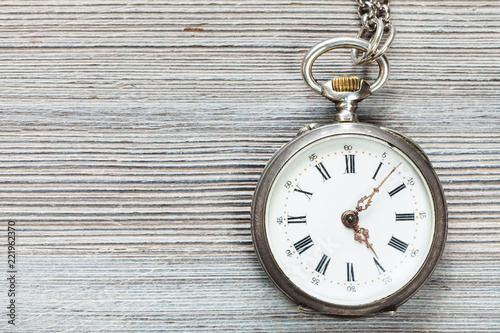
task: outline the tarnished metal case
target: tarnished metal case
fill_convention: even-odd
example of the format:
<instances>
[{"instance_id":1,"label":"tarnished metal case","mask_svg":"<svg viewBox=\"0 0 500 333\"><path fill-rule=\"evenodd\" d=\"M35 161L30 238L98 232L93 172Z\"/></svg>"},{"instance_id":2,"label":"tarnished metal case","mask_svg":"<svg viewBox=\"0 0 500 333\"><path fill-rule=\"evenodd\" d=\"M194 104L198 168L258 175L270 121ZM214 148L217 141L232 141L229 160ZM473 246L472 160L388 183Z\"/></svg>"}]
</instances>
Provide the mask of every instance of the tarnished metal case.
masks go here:
<instances>
[{"instance_id":1,"label":"tarnished metal case","mask_svg":"<svg viewBox=\"0 0 500 333\"><path fill-rule=\"evenodd\" d=\"M311 130L299 136L284 146L274 154L266 166L256 188L253 199L251 213L251 227L254 247L261 264L271 280L283 293L303 308L310 309L323 314L341 316L357 317L366 316L395 311L397 307L405 302L421 288L430 277L437 265L445 246L447 231L447 206L443 190L439 180L429 160L421 148L410 139L394 131L381 128L372 125L356 123L340 123L338 124L328 125ZM395 147L405 154L415 164L422 174L430 190L434 204L435 228L430 250L423 264L417 274L401 289L387 297L372 303L355 306L346 306L325 302L309 295L292 283L279 267L269 246L266 231L266 208L269 192L276 176L289 159L302 149L315 142L327 137L346 134L355 134L369 137L373 137L386 142L391 147Z\"/></svg>"}]
</instances>

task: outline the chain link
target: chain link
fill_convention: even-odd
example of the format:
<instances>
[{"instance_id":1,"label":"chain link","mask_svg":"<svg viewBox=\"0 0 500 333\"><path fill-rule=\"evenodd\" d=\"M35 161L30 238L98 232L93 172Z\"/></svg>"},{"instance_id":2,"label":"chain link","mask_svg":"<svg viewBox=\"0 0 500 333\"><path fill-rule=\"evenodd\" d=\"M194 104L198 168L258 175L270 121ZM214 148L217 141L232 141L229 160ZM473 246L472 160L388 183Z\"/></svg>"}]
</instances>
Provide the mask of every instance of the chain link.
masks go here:
<instances>
[{"instance_id":1,"label":"chain link","mask_svg":"<svg viewBox=\"0 0 500 333\"><path fill-rule=\"evenodd\" d=\"M390 20L390 0L357 0L358 4L358 13L362 26L358 34L358 38L364 38L368 39L371 45L367 52L361 52L356 50L352 50L352 58L355 63L370 63L376 60L385 53L390 46L395 36L395 30ZM383 46L379 47L382 35L387 35L386 40Z\"/></svg>"},{"instance_id":2,"label":"chain link","mask_svg":"<svg viewBox=\"0 0 500 333\"><path fill-rule=\"evenodd\" d=\"M374 32L376 29L376 25L373 23L375 18L381 19L384 23L384 30L387 30L390 24L390 0L357 0L358 4L358 14L361 20L363 26L367 31Z\"/></svg>"}]
</instances>

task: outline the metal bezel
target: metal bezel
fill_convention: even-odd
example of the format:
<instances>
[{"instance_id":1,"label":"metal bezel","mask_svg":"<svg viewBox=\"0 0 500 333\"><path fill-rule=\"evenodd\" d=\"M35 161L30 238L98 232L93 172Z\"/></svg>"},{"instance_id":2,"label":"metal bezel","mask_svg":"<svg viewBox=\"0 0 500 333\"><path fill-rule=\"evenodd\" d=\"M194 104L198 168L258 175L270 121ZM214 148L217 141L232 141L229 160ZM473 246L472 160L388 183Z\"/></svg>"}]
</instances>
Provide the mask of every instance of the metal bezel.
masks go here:
<instances>
[{"instance_id":1,"label":"metal bezel","mask_svg":"<svg viewBox=\"0 0 500 333\"><path fill-rule=\"evenodd\" d=\"M251 228L254 247L261 264L269 277L282 292L300 306L313 309L322 314L342 316L366 316L387 311L394 311L397 307L405 302L420 289L431 276L440 258L445 246L447 231L447 206L443 190L436 174L430 162L420 147L411 140L396 132L383 129L372 125L355 123L339 123L318 128L298 137L287 144L275 153L266 166L256 188L252 202L251 219ZM278 266L270 249L267 239L265 223L266 208L269 191L278 173L291 157L303 148L323 138L343 134L355 134L374 137L382 140L399 149L411 159L420 170L428 185L431 193L434 205L435 221L434 237L427 258L417 274L402 288L388 297L372 303L356 306L337 305L320 300L306 293L293 284Z\"/></svg>"}]
</instances>

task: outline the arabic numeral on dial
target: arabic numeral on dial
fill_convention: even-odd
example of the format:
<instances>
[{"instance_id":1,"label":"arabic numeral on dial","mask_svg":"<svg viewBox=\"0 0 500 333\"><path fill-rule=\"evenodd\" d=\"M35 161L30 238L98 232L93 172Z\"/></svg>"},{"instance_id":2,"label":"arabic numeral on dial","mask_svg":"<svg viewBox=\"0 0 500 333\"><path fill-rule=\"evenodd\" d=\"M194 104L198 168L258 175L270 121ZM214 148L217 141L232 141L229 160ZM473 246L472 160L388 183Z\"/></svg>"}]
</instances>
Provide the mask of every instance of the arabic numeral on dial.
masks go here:
<instances>
[{"instance_id":1,"label":"arabic numeral on dial","mask_svg":"<svg viewBox=\"0 0 500 333\"><path fill-rule=\"evenodd\" d=\"M315 285L319 285L320 281L318 278L312 277L311 282L311 284Z\"/></svg>"},{"instance_id":2,"label":"arabic numeral on dial","mask_svg":"<svg viewBox=\"0 0 500 333\"><path fill-rule=\"evenodd\" d=\"M353 145L344 145L344 149L345 151L349 151L353 149L352 146Z\"/></svg>"},{"instance_id":3,"label":"arabic numeral on dial","mask_svg":"<svg viewBox=\"0 0 500 333\"><path fill-rule=\"evenodd\" d=\"M391 277L387 277L383 279L382 278L382 282L386 285L392 282L392 278Z\"/></svg>"},{"instance_id":4,"label":"arabic numeral on dial","mask_svg":"<svg viewBox=\"0 0 500 333\"><path fill-rule=\"evenodd\" d=\"M382 154L382 158L386 158L387 156L387 152L385 152Z\"/></svg>"},{"instance_id":5,"label":"arabic numeral on dial","mask_svg":"<svg viewBox=\"0 0 500 333\"><path fill-rule=\"evenodd\" d=\"M425 219L426 217L426 212L420 212L419 215L420 220L421 219Z\"/></svg>"},{"instance_id":6,"label":"arabic numeral on dial","mask_svg":"<svg viewBox=\"0 0 500 333\"><path fill-rule=\"evenodd\" d=\"M355 286L347 286L347 291L350 292L356 292L356 290Z\"/></svg>"},{"instance_id":7,"label":"arabic numeral on dial","mask_svg":"<svg viewBox=\"0 0 500 333\"><path fill-rule=\"evenodd\" d=\"M292 182L291 181L287 181L284 186L287 190L288 189L292 186Z\"/></svg>"},{"instance_id":8,"label":"arabic numeral on dial","mask_svg":"<svg viewBox=\"0 0 500 333\"><path fill-rule=\"evenodd\" d=\"M419 250L417 249L412 249L410 253L411 258L412 257L416 257L419 252Z\"/></svg>"},{"instance_id":9,"label":"arabic numeral on dial","mask_svg":"<svg viewBox=\"0 0 500 333\"><path fill-rule=\"evenodd\" d=\"M278 217L276 221L280 226L283 222L283 217Z\"/></svg>"},{"instance_id":10,"label":"arabic numeral on dial","mask_svg":"<svg viewBox=\"0 0 500 333\"><path fill-rule=\"evenodd\" d=\"M317 158L317 156L314 152L313 154L309 156L309 160L312 161L316 160Z\"/></svg>"},{"instance_id":11,"label":"arabic numeral on dial","mask_svg":"<svg viewBox=\"0 0 500 333\"><path fill-rule=\"evenodd\" d=\"M292 257L292 255L293 255L291 250L287 249L289 250L286 250L285 252L287 256L288 257Z\"/></svg>"},{"instance_id":12,"label":"arabic numeral on dial","mask_svg":"<svg viewBox=\"0 0 500 333\"><path fill-rule=\"evenodd\" d=\"M408 184L412 186L415 185L415 180L413 178L409 178L408 180Z\"/></svg>"}]
</instances>

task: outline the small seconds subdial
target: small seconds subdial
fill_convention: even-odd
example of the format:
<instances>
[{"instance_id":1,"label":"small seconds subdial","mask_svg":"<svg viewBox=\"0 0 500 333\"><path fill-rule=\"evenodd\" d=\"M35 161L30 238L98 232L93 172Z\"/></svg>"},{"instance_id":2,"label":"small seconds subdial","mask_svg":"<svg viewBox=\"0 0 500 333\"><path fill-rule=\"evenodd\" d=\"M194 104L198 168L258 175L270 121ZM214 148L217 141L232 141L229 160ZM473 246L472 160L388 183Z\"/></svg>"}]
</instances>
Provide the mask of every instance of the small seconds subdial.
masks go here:
<instances>
[{"instance_id":1,"label":"small seconds subdial","mask_svg":"<svg viewBox=\"0 0 500 333\"><path fill-rule=\"evenodd\" d=\"M298 151L283 167L274 180L266 205L266 232L270 248L279 267L298 288L323 301L343 305L369 304L395 293L410 281L425 261L432 242L434 230L433 201L427 185L420 171L405 154L381 140L364 135L353 135L349 134L324 138Z\"/></svg>"}]
</instances>

